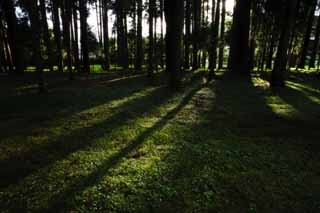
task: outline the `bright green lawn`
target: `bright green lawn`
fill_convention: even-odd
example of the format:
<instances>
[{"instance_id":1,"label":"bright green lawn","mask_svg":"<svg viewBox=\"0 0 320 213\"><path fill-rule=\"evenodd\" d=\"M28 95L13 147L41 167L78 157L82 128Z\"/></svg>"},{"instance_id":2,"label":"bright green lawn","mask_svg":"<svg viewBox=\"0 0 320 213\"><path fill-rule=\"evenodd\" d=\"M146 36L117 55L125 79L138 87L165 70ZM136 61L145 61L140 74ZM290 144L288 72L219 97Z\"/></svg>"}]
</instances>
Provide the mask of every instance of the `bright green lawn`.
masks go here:
<instances>
[{"instance_id":1,"label":"bright green lawn","mask_svg":"<svg viewBox=\"0 0 320 213\"><path fill-rule=\"evenodd\" d=\"M267 82L259 78L253 78L251 82L224 78L203 86L198 77L186 84L186 88L176 93L171 92L159 81L149 85L144 76L135 76L119 79L77 80L71 83L66 80L53 85L48 94L42 95L33 94L34 86L27 83L14 84L6 83L1 85L0 144L0 211L9 212L204 212L320 212L320 81L310 74L290 76L287 88L270 91Z\"/></svg>"}]
</instances>

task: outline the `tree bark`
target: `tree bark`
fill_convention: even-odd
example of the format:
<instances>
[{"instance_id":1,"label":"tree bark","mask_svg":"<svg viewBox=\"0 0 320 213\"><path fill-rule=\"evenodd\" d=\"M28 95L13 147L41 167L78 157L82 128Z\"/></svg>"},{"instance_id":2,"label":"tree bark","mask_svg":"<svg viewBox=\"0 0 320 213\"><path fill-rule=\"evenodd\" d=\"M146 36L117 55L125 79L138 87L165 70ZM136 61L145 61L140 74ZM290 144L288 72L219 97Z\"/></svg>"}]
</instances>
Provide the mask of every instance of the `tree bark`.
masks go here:
<instances>
[{"instance_id":1,"label":"tree bark","mask_svg":"<svg viewBox=\"0 0 320 213\"><path fill-rule=\"evenodd\" d=\"M290 34L294 24L295 20L295 16L296 6L298 1L296 0L291 1L287 0L286 3L286 8L285 15L282 21L281 27L281 31L280 40L278 46L277 55L275 60L275 64L272 72L271 81L271 86L274 87L280 86L280 87L285 85L284 80L284 73L286 69L287 61L287 50L288 52Z\"/></svg>"},{"instance_id":2,"label":"tree bark","mask_svg":"<svg viewBox=\"0 0 320 213\"><path fill-rule=\"evenodd\" d=\"M56 62L58 66L58 71L63 72L63 66L62 54L62 50L61 31L60 25L59 8L59 1L53 0L52 0L53 24L54 35L56 46Z\"/></svg>"},{"instance_id":3,"label":"tree bark","mask_svg":"<svg viewBox=\"0 0 320 213\"><path fill-rule=\"evenodd\" d=\"M199 43L198 39L200 34L200 25L201 7L201 1L197 0L193 0L193 39L193 62L192 69L195 70L199 68L199 62L198 57L199 47Z\"/></svg>"},{"instance_id":4,"label":"tree bark","mask_svg":"<svg viewBox=\"0 0 320 213\"><path fill-rule=\"evenodd\" d=\"M144 58L143 53L143 47L142 30L142 0L137 0L137 40L136 45L137 43L136 52L136 56L135 69L136 71L140 71L142 70L143 58Z\"/></svg>"},{"instance_id":5,"label":"tree bark","mask_svg":"<svg viewBox=\"0 0 320 213\"><path fill-rule=\"evenodd\" d=\"M220 40L219 51L219 55L218 68L221 69L223 68L224 56L225 38L224 33L225 35L225 26L226 8L226 0L222 0L222 8L221 21L220 36L221 36Z\"/></svg>"},{"instance_id":6,"label":"tree bark","mask_svg":"<svg viewBox=\"0 0 320 213\"><path fill-rule=\"evenodd\" d=\"M314 43L312 48L312 52L309 64L309 69L311 68L315 68L315 62L318 49L319 44L320 32L320 18L318 17L316 29L316 31Z\"/></svg>"},{"instance_id":7,"label":"tree bark","mask_svg":"<svg viewBox=\"0 0 320 213\"><path fill-rule=\"evenodd\" d=\"M155 12L154 14L155 6L155 0L149 0L149 39L148 56L148 77L152 77L153 73L154 65L154 33L153 28L154 20Z\"/></svg>"},{"instance_id":8,"label":"tree bark","mask_svg":"<svg viewBox=\"0 0 320 213\"><path fill-rule=\"evenodd\" d=\"M109 0L105 1L105 0L103 2L103 31L104 49L104 68L108 71L110 68L110 62L109 45L109 23L108 25L109 19L108 14L109 8L108 10L109 4Z\"/></svg>"},{"instance_id":9,"label":"tree bark","mask_svg":"<svg viewBox=\"0 0 320 213\"><path fill-rule=\"evenodd\" d=\"M310 40L312 29L314 18L315 11L316 7L316 1L314 1L314 3L311 7L309 11L307 25L306 31L304 36L304 40L301 52L299 65L298 67L302 69L304 69L305 64L308 51L309 47Z\"/></svg>"},{"instance_id":10,"label":"tree bark","mask_svg":"<svg viewBox=\"0 0 320 213\"><path fill-rule=\"evenodd\" d=\"M22 52L21 48L18 42L17 21L17 19L14 5L13 0L3 0L3 5L4 13L7 24L8 43L10 47L10 51L9 53L12 60L12 64L10 72L13 72L19 74L23 73L24 71L21 54Z\"/></svg>"},{"instance_id":11,"label":"tree bark","mask_svg":"<svg viewBox=\"0 0 320 213\"><path fill-rule=\"evenodd\" d=\"M88 15L87 4L87 0L79 0L80 18L81 43L82 61L82 68L83 72L88 73L90 73L89 54L88 47L88 28L87 19Z\"/></svg>"},{"instance_id":12,"label":"tree bark","mask_svg":"<svg viewBox=\"0 0 320 213\"><path fill-rule=\"evenodd\" d=\"M171 88L176 89L180 86L180 79L179 74L181 63L181 42L182 38L183 28L184 0L178 0L174 1L170 0L165 0L164 4L165 8L165 16L167 25L166 27L167 31L166 38L166 62L167 70L170 75L170 84Z\"/></svg>"},{"instance_id":13,"label":"tree bark","mask_svg":"<svg viewBox=\"0 0 320 213\"><path fill-rule=\"evenodd\" d=\"M250 76L249 61L249 42L250 20L250 12L251 0L238 0L235 6L233 19L232 30L230 49L230 53L229 68L232 74L238 74L244 76Z\"/></svg>"},{"instance_id":14,"label":"tree bark","mask_svg":"<svg viewBox=\"0 0 320 213\"><path fill-rule=\"evenodd\" d=\"M184 38L185 43L185 47L184 62L184 67L185 69L189 69L190 67L190 44L191 26L191 0L186 0L186 7L185 24L185 40Z\"/></svg>"}]
</instances>

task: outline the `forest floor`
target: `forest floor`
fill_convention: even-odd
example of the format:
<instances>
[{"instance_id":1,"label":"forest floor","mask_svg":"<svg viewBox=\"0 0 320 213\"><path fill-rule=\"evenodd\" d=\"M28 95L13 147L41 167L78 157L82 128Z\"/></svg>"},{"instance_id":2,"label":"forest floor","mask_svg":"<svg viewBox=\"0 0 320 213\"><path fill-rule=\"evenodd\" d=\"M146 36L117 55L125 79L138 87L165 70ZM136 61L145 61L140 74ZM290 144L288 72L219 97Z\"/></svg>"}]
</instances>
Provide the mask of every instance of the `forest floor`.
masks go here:
<instances>
[{"instance_id":1,"label":"forest floor","mask_svg":"<svg viewBox=\"0 0 320 213\"><path fill-rule=\"evenodd\" d=\"M286 88L271 90L267 82L257 76L250 81L222 77L208 84L203 84L200 72L187 79L186 87L175 93L170 92L161 80L150 84L143 75L103 77L77 80L70 82L65 78L50 78L48 93L38 95L31 80L14 81L4 80L0 83L1 110L0 115L0 212L179 212L320 212L320 80L311 74L291 74Z\"/></svg>"}]
</instances>

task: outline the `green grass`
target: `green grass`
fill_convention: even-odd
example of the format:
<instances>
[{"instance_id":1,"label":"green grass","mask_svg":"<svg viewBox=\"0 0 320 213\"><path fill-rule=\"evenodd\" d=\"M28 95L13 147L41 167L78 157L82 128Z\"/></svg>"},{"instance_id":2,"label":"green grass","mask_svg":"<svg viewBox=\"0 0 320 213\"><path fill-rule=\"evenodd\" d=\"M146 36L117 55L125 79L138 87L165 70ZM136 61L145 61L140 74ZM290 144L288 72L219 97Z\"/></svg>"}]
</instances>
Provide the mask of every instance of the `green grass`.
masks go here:
<instances>
[{"instance_id":1,"label":"green grass","mask_svg":"<svg viewBox=\"0 0 320 213\"><path fill-rule=\"evenodd\" d=\"M184 89L175 93L170 92L160 81L150 84L144 76L105 78L79 79L71 83L63 78L51 78L49 94L37 95L31 80L1 83L0 146L0 211L7 212L215 212L320 212L320 157L319 153L320 81L310 74L293 74L288 80L286 88L271 90L265 80L255 77L251 82L223 77L206 85L202 84L200 77L191 78Z\"/></svg>"}]
</instances>

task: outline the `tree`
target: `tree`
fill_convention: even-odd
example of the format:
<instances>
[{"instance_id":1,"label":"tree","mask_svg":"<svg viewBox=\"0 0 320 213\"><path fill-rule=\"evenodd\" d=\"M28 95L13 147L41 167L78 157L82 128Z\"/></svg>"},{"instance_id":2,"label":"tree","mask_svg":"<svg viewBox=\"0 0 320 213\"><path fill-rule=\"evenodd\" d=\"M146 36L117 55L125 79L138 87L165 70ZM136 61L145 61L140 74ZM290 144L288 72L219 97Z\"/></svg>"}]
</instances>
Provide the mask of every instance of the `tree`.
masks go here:
<instances>
[{"instance_id":1,"label":"tree","mask_svg":"<svg viewBox=\"0 0 320 213\"><path fill-rule=\"evenodd\" d=\"M165 10L165 16L167 25L166 28L166 64L167 70L170 75L170 86L175 89L179 87L180 82L179 73L181 62L181 44L183 27L184 1L182 0L178 0L174 1L170 0L165 0L164 4Z\"/></svg>"},{"instance_id":2,"label":"tree","mask_svg":"<svg viewBox=\"0 0 320 213\"><path fill-rule=\"evenodd\" d=\"M275 60L275 64L272 73L271 82L271 86L274 87L283 86L285 85L284 80L284 71L286 70L287 60L287 53L289 45L289 39L291 31L295 21L295 13L297 5L298 0L294 0L292 1L286 0L285 3L285 9L284 13L285 15L286 16L282 17L281 24L281 33L279 42L278 46L277 55Z\"/></svg>"},{"instance_id":3,"label":"tree","mask_svg":"<svg viewBox=\"0 0 320 213\"><path fill-rule=\"evenodd\" d=\"M136 57L135 66L135 70L140 71L141 71L143 62L143 46L142 29L142 10L143 12L142 5L142 0L137 0L137 37L136 35L137 39L136 46L137 44L136 51Z\"/></svg>"},{"instance_id":4,"label":"tree","mask_svg":"<svg viewBox=\"0 0 320 213\"><path fill-rule=\"evenodd\" d=\"M71 44L71 40L70 36L71 32L71 28L72 16L71 4L72 2L68 0L64 0L63 3L62 13L63 15L63 24L64 46L67 53L67 67L69 74L69 79L71 80L73 79L72 68L72 54L71 49L72 51Z\"/></svg>"},{"instance_id":5,"label":"tree","mask_svg":"<svg viewBox=\"0 0 320 213\"><path fill-rule=\"evenodd\" d=\"M212 39L211 44L212 42L211 51L212 51L210 61L210 78L211 78L215 75L214 71L215 72L217 60L217 56L218 38L219 27L220 19L220 0L217 0L216 10L214 14L214 12L212 12L212 16L216 15L215 16L214 20L212 17ZM211 9L214 10L214 8Z\"/></svg>"},{"instance_id":6,"label":"tree","mask_svg":"<svg viewBox=\"0 0 320 213\"><path fill-rule=\"evenodd\" d=\"M17 19L14 5L13 0L3 0L3 5L4 13L6 21L8 27L7 31L8 37L8 43L10 47L10 51L7 53L11 55L9 56L12 60L12 64L10 72L19 73L19 74L23 73L24 69L22 65L21 49L18 42L17 20Z\"/></svg>"},{"instance_id":7,"label":"tree","mask_svg":"<svg viewBox=\"0 0 320 213\"><path fill-rule=\"evenodd\" d=\"M149 35L148 60L148 77L152 77L153 73L154 65L154 35L153 26L155 14L155 0L149 0Z\"/></svg>"},{"instance_id":8,"label":"tree","mask_svg":"<svg viewBox=\"0 0 320 213\"><path fill-rule=\"evenodd\" d=\"M87 19L88 15L87 4L87 0L79 0L80 18L81 39L81 43L82 59L82 66L83 72L88 73L90 72L89 56L88 45L88 28Z\"/></svg>"},{"instance_id":9,"label":"tree","mask_svg":"<svg viewBox=\"0 0 320 213\"><path fill-rule=\"evenodd\" d=\"M52 0L53 22L53 27L55 40L56 46L56 62L58 66L58 70L61 72L63 71L62 52L62 48L61 33L60 22L59 11L59 7L61 3L61 1L59 0Z\"/></svg>"},{"instance_id":10,"label":"tree","mask_svg":"<svg viewBox=\"0 0 320 213\"><path fill-rule=\"evenodd\" d=\"M250 72L249 67L249 43L248 45L249 40L250 20L250 16L251 0L237 0L234 11L232 29L230 48L229 68L232 74L239 74L243 76L249 76Z\"/></svg>"},{"instance_id":11,"label":"tree","mask_svg":"<svg viewBox=\"0 0 320 213\"><path fill-rule=\"evenodd\" d=\"M199 53L199 43L198 39L200 35L200 25L201 7L201 1L197 0L193 0L193 6L192 4L193 12L193 63L192 67L194 71L195 70L199 68L198 51Z\"/></svg>"},{"instance_id":12,"label":"tree","mask_svg":"<svg viewBox=\"0 0 320 213\"><path fill-rule=\"evenodd\" d=\"M226 8L226 0L222 0L222 8L221 19L220 36L221 36L220 40L219 51L219 55L218 68L221 69L223 68L224 53L225 39L225 26Z\"/></svg>"},{"instance_id":13,"label":"tree","mask_svg":"<svg viewBox=\"0 0 320 213\"><path fill-rule=\"evenodd\" d=\"M109 8L109 0L105 1L102 1L103 11L103 29L104 49L104 68L107 70L111 69L110 68L109 43L109 24L108 26L109 20L108 14Z\"/></svg>"},{"instance_id":14,"label":"tree","mask_svg":"<svg viewBox=\"0 0 320 213\"><path fill-rule=\"evenodd\" d=\"M27 1L28 0L24 1L25 6L28 11L30 19L32 35L32 47L34 58L37 76L38 82L38 87L39 93L42 93L46 91L44 81L43 74L43 70L42 63L43 59L41 53L41 33L40 20L39 7L37 3L37 0Z\"/></svg>"},{"instance_id":15,"label":"tree","mask_svg":"<svg viewBox=\"0 0 320 213\"><path fill-rule=\"evenodd\" d=\"M127 69L129 66L128 54L127 37L127 30L126 23L127 21L126 16L126 12L127 4L128 4L127 0L116 0L116 7L115 5L116 10L117 24L117 29L118 55L118 62L122 68Z\"/></svg>"},{"instance_id":16,"label":"tree","mask_svg":"<svg viewBox=\"0 0 320 213\"><path fill-rule=\"evenodd\" d=\"M51 46L49 30L48 25L47 18L47 14L46 9L47 11L46 5L46 1L44 0L40 0L40 6L41 22L42 30L43 34L44 42L46 49L47 57L46 64L50 69L52 72L53 68L52 63L51 61L53 57L52 47Z\"/></svg>"},{"instance_id":17,"label":"tree","mask_svg":"<svg viewBox=\"0 0 320 213\"><path fill-rule=\"evenodd\" d=\"M298 67L302 69L304 68L307 55L307 53L309 46L312 29L314 20L314 17L316 6L317 1L315 0L313 0L313 3L309 9L308 19L307 24L306 31L304 36L304 40L301 52L300 61Z\"/></svg>"},{"instance_id":18,"label":"tree","mask_svg":"<svg viewBox=\"0 0 320 213\"><path fill-rule=\"evenodd\" d=\"M317 23L315 36L314 43L312 48L312 52L309 64L309 69L315 67L315 61L316 57L319 44L320 34L320 18L318 16L317 20Z\"/></svg>"},{"instance_id":19,"label":"tree","mask_svg":"<svg viewBox=\"0 0 320 213\"><path fill-rule=\"evenodd\" d=\"M184 41L185 46L184 59L184 67L185 69L189 69L190 67L190 52L191 28L191 8L192 4L191 0L186 0L185 24L185 37Z\"/></svg>"}]
</instances>

